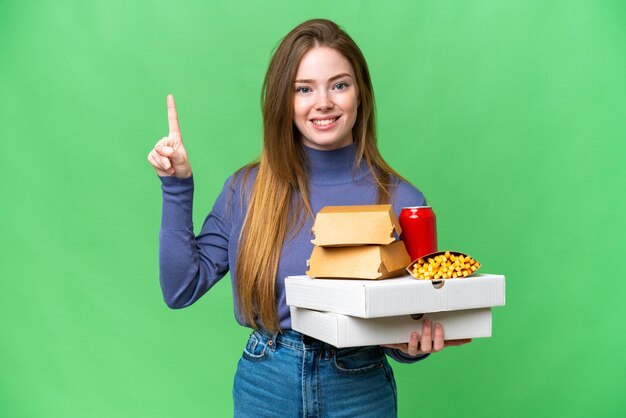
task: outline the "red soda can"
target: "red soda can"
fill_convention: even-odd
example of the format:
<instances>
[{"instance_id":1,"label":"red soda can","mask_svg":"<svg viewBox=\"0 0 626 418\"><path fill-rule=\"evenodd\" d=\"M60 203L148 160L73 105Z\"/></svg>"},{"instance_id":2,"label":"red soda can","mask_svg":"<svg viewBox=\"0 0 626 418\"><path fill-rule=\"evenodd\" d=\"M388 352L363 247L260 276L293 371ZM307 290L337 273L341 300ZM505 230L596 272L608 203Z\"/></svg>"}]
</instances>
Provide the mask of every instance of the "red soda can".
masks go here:
<instances>
[{"instance_id":1,"label":"red soda can","mask_svg":"<svg viewBox=\"0 0 626 418\"><path fill-rule=\"evenodd\" d=\"M404 207L400 213L399 222L402 229L402 237L412 262L423 256L437 251L436 218L434 212L430 206L416 206L414 207Z\"/></svg>"}]
</instances>

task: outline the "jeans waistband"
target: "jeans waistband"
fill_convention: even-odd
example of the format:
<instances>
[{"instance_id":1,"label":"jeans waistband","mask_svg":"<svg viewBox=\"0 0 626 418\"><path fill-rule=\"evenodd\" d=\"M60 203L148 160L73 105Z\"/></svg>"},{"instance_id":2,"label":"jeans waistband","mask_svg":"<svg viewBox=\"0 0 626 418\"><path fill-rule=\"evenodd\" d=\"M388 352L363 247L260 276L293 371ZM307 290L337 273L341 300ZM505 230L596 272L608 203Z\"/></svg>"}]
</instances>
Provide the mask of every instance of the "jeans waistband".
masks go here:
<instances>
[{"instance_id":1,"label":"jeans waistband","mask_svg":"<svg viewBox=\"0 0 626 418\"><path fill-rule=\"evenodd\" d=\"M260 327L256 332L267 339L272 340L275 344L279 344L300 350L309 349L307 350L316 349L323 349L334 348L334 347L324 342L303 334L297 331L288 329L289 330L283 330L279 332L272 333Z\"/></svg>"}]
</instances>

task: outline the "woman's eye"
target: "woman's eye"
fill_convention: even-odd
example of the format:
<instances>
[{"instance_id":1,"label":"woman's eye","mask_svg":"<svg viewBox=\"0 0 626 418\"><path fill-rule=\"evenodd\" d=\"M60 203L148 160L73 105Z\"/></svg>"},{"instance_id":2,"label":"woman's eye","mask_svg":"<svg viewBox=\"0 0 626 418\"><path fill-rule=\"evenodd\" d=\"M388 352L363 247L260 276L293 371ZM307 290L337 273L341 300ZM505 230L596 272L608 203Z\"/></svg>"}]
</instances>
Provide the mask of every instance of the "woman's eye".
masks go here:
<instances>
[{"instance_id":1,"label":"woman's eye","mask_svg":"<svg viewBox=\"0 0 626 418\"><path fill-rule=\"evenodd\" d=\"M343 82L341 82L335 85L335 89L340 90L342 90L348 87L349 85L350 84Z\"/></svg>"},{"instance_id":2,"label":"woman's eye","mask_svg":"<svg viewBox=\"0 0 626 418\"><path fill-rule=\"evenodd\" d=\"M296 90L297 93L309 93L311 90L307 87L297 87Z\"/></svg>"}]
</instances>

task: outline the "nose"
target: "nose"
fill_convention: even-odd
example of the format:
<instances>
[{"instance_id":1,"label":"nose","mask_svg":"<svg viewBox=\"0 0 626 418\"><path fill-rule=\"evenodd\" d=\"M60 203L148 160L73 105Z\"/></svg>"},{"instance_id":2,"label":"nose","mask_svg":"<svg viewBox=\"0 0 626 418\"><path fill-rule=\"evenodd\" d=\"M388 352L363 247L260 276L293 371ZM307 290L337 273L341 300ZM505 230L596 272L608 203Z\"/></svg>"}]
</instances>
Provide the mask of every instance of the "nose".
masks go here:
<instances>
[{"instance_id":1,"label":"nose","mask_svg":"<svg viewBox=\"0 0 626 418\"><path fill-rule=\"evenodd\" d=\"M330 109L335 106L330 95L327 91L320 91L317 97L316 110L323 110Z\"/></svg>"}]
</instances>

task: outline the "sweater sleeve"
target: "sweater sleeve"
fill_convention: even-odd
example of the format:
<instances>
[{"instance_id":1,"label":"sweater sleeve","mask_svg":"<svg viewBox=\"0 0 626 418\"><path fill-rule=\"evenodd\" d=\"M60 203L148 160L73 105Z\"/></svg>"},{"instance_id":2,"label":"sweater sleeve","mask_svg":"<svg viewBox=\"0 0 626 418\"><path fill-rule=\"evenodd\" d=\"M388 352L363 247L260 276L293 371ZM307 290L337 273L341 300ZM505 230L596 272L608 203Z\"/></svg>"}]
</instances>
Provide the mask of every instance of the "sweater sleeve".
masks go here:
<instances>
[{"instance_id":1,"label":"sweater sleeve","mask_svg":"<svg viewBox=\"0 0 626 418\"><path fill-rule=\"evenodd\" d=\"M159 238L159 252L160 282L164 300L169 307L175 309L186 307L194 303L228 272L228 246L231 224L226 212L226 202L231 187L225 186L204 223L200 234L196 237L193 230L192 215L194 185L193 178L181 179L170 176L161 177L163 198L162 217Z\"/></svg>"},{"instance_id":2,"label":"sweater sleeve","mask_svg":"<svg viewBox=\"0 0 626 418\"><path fill-rule=\"evenodd\" d=\"M400 350L389 348L384 348L385 354L400 363L414 363L424 359L431 354L422 354L414 357L404 353Z\"/></svg>"},{"instance_id":3,"label":"sweater sleeve","mask_svg":"<svg viewBox=\"0 0 626 418\"><path fill-rule=\"evenodd\" d=\"M427 205L427 202L422 192L411 184L403 181L400 181L395 191L393 198L393 206L395 214L399 217L403 207L420 206Z\"/></svg>"}]
</instances>

